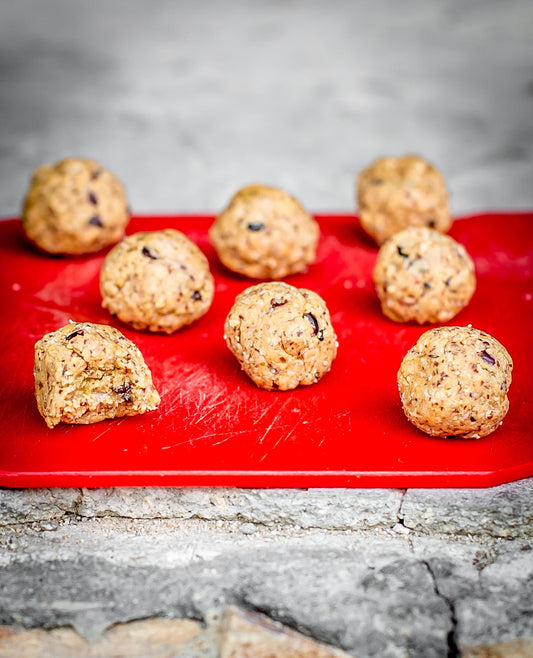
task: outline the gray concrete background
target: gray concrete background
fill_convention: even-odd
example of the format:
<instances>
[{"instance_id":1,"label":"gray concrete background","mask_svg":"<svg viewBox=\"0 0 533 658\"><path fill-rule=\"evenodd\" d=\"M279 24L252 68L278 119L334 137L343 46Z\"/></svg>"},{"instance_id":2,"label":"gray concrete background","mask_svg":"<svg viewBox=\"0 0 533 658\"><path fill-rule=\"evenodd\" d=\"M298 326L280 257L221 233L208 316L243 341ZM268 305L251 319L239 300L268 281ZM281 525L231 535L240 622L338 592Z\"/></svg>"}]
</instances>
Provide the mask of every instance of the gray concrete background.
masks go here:
<instances>
[{"instance_id":1,"label":"gray concrete background","mask_svg":"<svg viewBox=\"0 0 533 658\"><path fill-rule=\"evenodd\" d=\"M358 171L379 155L419 152L440 167L448 180L454 213L497 207L533 207L533 4L528 0L493 1L353 0L224 1L120 0L83 2L64 0L1 0L0 13L0 215L17 214L31 172L37 165L72 155L92 156L124 179L135 211L218 210L241 185L254 180L280 186L294 193L311 210L352 210L353 182Z\"/></svg>"},{"instance_id":2,"label":"gray concrete background","mask_svg":"<svg viewBox=\"0 0 533 658\"><path fill-rule=\"evenodd\" d=\"M426 2L422 0L223 2L16 0L0 0L0 216L17 215L31 171L38 165L72 155L93 157L116 173L126 185L134 211L219 210L235 190L249 181L270 183L291 191L311 210L353 210L354 176L377 155L419 152L440 167L448 180L454 214L489 208L532 208L533 202L533 4L530 0ZM228 603L254 610L359 657L420 657L470 655L468 647L518 641L524 656L531 655L533 632L533 558L532 479L483 490L271 490L193 489L0 490L0 623L31 629L69 625L92 641L113 624L149 617L193 618L207 625ZM218 650L205 639L173 655L215 657ZM0 656L10 655L0 634Z\"/></svg>"}]
</instances>

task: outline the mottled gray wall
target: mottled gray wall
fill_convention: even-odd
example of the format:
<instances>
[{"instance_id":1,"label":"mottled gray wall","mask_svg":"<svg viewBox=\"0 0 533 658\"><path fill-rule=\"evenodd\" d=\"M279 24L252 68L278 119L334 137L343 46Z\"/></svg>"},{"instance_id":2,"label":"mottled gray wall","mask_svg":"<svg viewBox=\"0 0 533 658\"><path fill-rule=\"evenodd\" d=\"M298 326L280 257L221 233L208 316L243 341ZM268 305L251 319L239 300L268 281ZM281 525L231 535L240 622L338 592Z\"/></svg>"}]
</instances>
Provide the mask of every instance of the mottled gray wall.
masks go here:
<instances>
[{"instance_id":1,"label":"mottled gray wall","mask_svg":"<svg viewBox=\"0 0 533 658\"><path fill-rule=\"evenodd\" d=\"M533 4L532 0L482 1L377 0L248 2L244 0L142 1L0 0L0 215L17 214L30 171L43 162L73 155L94 156L124 180L135 211L217 210L243 183L258 181L281 186L296 194L310 210L352 209L354 175L377 155L419 152L441 167L449 182L454 213L493 207L533 207Z\"/></svg>"}]
</instances>

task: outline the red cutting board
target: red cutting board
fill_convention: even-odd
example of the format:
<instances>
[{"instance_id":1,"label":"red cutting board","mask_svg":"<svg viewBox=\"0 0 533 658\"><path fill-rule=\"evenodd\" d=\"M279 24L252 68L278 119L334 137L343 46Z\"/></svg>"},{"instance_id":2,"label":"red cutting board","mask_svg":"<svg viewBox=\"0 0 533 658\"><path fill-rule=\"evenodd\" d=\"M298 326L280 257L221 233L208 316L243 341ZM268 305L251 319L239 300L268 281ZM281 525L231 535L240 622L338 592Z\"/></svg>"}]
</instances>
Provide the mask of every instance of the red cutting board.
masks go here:
<instances>
[{"instance_id":1,"label":"red cutting board","mask_svg":"<svg viewBox=\"0 0 533 658\"><path fill-rule=\"evenodd\" d=\"M397 324L382 316L370 277L378 251L363 234L354 215L320 215L321 235L317 259L307 273L287 278L291 284L316 290L327 302L340 345L332 370L317 384L289 392L260 391L241 371L223 341L223 323L236 295L254 282L228 272L218 262L206 236L213 217L199 216L133 217L128 232L174 227L186 233L207 254L216 280L215 300L208 314L191 326L171 336L151 335L129 329L101 308L98 279L104 255L73 258L48 257L35 251L24 239L20 223L15 220L0 222L0 297L4 311L0 329L2 351L0 377L0 486L17 487L160 485L230 485L250 487L388 487L487 486L533 475L533 213L506 213L471 217L455 222L450 234L465 245L477 264L478 287L470 305L448 324L471 325L495 336L509 349L515 364L510 395L510 410L501 427L489 437L471 441L430 438L410 425L403 415L396 386L396 373L404 355L427 327ZM33 345L42 336L71 320L113 324L138 345L144 355L162 399L159 409L146 415L83 426L61 425L50 431L37 411L33 390Z\"/></svg>"}]
</instances>

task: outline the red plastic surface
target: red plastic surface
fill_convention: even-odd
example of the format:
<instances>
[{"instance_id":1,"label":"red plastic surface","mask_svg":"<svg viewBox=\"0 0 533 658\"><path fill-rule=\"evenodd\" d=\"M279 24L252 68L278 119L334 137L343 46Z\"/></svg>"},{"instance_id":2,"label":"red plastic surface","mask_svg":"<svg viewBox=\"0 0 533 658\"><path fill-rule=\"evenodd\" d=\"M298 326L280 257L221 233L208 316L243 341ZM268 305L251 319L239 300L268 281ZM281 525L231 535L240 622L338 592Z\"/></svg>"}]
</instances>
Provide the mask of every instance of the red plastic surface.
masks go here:
<instances>
[{"instance_id":1,"label":"red plastic surface","mask_svg":"<svg viewBox=\"0 0 533 658\"><path fill-rule=\"evenodd\" d=\"M427 328L393 323L381 314L370 276L377 252L352 216L317 216L322 231L317 260L306 273L288 278L291 284L316 290L327 300L340 345L332 370L319 383L290 392L261 392L241 371L223 341L223 323L236 295L253 282L227 272L218 262L206 236L213 217L139 217L132 219L128 232L174 227L188 234L208 255L216 282L215 300L208 314L191 326L171 336L135 332L107 314L100 306L98 278L104 255L76 258L55 258L42 255L26 243L18 220L0 222L0 297L4 311L0 329L2 351L0 375L0 485L12 487L158 485L226 485L267 487L362 486L487 486L533 475L533 352L531 348L533 323L533 213L506 213L467 218L455 223L450 234L465 245L477 264L478 288L470 305L448 324L472 325L494 335L508 348L515 362L509 412L502 426L488 438L471 441L429 438L404 419L396 386L396 373L404 354ZM50 431L37 411L33 389L33 345L42 336L71 320L113 324L137 344L145 356L163 400L157 412L85 426L61 425Z\"/></svg>"}]
</instances>

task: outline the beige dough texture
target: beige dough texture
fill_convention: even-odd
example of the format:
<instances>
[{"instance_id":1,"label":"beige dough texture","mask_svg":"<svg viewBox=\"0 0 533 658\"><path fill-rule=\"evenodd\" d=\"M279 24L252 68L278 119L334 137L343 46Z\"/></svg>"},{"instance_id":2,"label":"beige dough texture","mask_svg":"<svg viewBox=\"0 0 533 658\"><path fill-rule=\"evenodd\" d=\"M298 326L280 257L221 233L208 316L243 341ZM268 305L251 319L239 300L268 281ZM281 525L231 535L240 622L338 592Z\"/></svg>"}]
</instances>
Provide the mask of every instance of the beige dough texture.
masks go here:
<instances>
[{"instance_id":1,"label":"beige dough texture","mask_svg":"<svg viewBox=\"0 0 533 658\"><path fill-rule=\"evenodd\" d=\"M173 229L166 229L161 231L141 232L126 237L107 254L100 274L100 286L102 297L102 305L121 320L139 330L171 333L191 323L206 313L210 307L214 296L214 281L210 271L207 259L198 246L182 233Z\"/></svg>"},{"instance_id":2,"label":"beige dough texture","mask_svg":"<svg viewBox=\"0 0 533 658\"><path fill-rule=\"evenodd\" d=\"M47 334L35 344L34 372L36 401L39 411L50 429L60 422L74 424L89 424L112 418L135 415L156 409L160 402L160 397L152 382L152 376L138 347L113 327L85 322L79 323L72 322L52 333Z\"/></svg>"},{"instance_id":3,"label":"beige dough texture","mask_svg":"<svg viewBox=\"0 0 533 658\"><path fill-rule=\"evenodd\" d=\"M270 390L289 390L301 385L309 385L315 383L329 371L337 352L337 338L331 323L330 314L324 301L316 292L297 288L281 282L267 282L248 288L238 296L225 321L225 339L228 347L238 360L243 370L259 388Z\"/></svg>"},{"instance_id":4,"label":"beige dough texture","mask_svg":"<svg viewBox=\"0 0 533 658\"><path fill-rule=\"evenodd\" d=\"M276 280L292 274L304 271L315 260L319 233L319 226L312 216L307 213L297 200L284 191L262 185L251 185L242 189L234 195L228 206L216 219L209 232L210 239L221 261L228 269L251 278Z\"/></svg>"},{"instance_id":5,"label":"beige dough texture","mask_svg":"<svg viewBox=\"0 0 533 658\"><path fill-rule=\"evenodd\" d=\"M61 161L54 165L44 165L34 172L23 206L22 224L27 237L41 249L52 254L65 254L76 255L94 252L117 242L122 238L130 217L126 195L122 184L114 175L92 160L69 158Z\"/></svg>"},{"instance_id":6,"label":"beige dough texture","mask_svg":"<svg viewBox=\"0 0 533 658\"><path fill-rule=\"evenodd\" d=\"M452 222L449 211L448 198L445 182L439 171L425 160L417 156L410 155L400 158L388 157L379 159L361 172L357 181L357 195L359 216L362 227L379 245L396 233L410 226L425 226L443 233L448 231Z\"/></svg>"},{"instance_id":7,"label":"beige dough texture","mask_svg":"<svg viewBox=\"0 0 533 658\"><path fill-rule=\"evenodd\" d=\"M383 313L392 320L399 322L435 323L448 321L468 304L476 288L476 280L474 263L462 245L451 238L434 230L422 227L411 227L392 236L380 248L373 275L375 285Z\"/></svg>"},{"instance_id":8,"label":"beige dough texture","mask_svg":"<svg viewBox=\"0 0 533 658\"><path fill-rule=\"evenodd\" d=\"M444 437L481 438L493 432L501 423L509 408L508 393L512 377L513 362L506 348L489 334L469 326L435 328L424 333L403 359L397 378L402 405L406 416L416 427L430 435Z\"/></svg>"}]
</instances>

